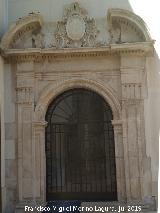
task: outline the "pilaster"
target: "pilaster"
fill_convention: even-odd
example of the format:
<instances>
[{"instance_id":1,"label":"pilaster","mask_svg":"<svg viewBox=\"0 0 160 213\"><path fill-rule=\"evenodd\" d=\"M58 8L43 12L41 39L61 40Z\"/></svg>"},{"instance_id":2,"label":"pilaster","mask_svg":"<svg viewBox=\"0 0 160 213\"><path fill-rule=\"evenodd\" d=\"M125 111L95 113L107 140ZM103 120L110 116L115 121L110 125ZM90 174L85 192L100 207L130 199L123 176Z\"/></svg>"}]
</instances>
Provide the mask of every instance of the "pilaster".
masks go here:
<instances>
[{"instance_id":1,"label":"pilaster","mask_svg":"<svg viewBox=\"0 0 160 213\"><path fill-rule=\"evenodd\" d=\"M19 202L22 202L24 200L31 200L33 199L34 187L33 175L34 167L33 159L34 155L33 150L34 152L34 146L32 136L32 126L34 107L34 72L34 68L32 63L28 64L26 63L22 63L18 65L17 66L17 71L16 75L17 79L16 94L17 109L18 133L18 182L19 198Z\"/></svg>"},{"instance_id":2,"label":"pilaster","mask_svg":"<svg viewBox=\"0 0 160 213\"><path fill-rule=\"evenodd\" d=\"M45 147L44 142L45 144L45 128L47 124L47 122L38 120L34 120L32 125L33 135L33 140L34 144L33 149L34 157L33 161L35 162L33 163L34 167L33 177L34 183L34 192L33 196L36 201L41 202L45 202L46 196L46 176L43 174L46 174L46 166Z\"/></svg>"},{"instance_id":3,"label":"pilaster","mask_svg":"<svg viewBox=\"0 0 160 213\"><path fill-rule=\"evenodd\" d=\"M123 132L124 158L125 164L126 189L127 200L140 200L147 196L151 195L151 187L150 189L151 181L151 176L147 174L147 178L145 177L146 172L150 174L150 166L147 162L147 171L146 168L146 159L148 159L146 155L145 135L144 130L145 129L144 122L144 108L143 110L144 103L144 99L147 95L146 90L146 84L145 77L146 79L145 68L145 57L131 56L125 56L121 55L121 73L122 95L122 110ZM146 183L147 180L147 186L144 182Z\"/></svg>"}]
</instances>

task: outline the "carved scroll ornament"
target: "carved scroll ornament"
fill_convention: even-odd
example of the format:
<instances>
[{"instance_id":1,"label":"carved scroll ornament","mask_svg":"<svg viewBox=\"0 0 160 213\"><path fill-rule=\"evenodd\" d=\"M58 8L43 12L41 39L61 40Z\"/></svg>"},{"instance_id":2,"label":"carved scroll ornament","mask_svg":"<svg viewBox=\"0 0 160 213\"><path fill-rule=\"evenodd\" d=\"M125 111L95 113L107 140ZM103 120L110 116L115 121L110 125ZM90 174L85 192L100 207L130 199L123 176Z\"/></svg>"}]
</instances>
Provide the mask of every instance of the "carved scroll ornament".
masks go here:
<instances>
[{"instance_id":1,"label":"carved scroll ornament","mask_svg":"<svg viewBox=\"0 0 160 213\"><path fill-rule=\"evenodd\" d=\"M92 47L96 45L96 39L98 32L95 21L93 18L91 19L87 17L87 13L84 9L80 7L78 3L72 3L69 8L66 9L64 13L63 19L64 20L57 23L57 28L55 32L56 44L57 48L76 47Z\"/></svg>"}]
</instances>

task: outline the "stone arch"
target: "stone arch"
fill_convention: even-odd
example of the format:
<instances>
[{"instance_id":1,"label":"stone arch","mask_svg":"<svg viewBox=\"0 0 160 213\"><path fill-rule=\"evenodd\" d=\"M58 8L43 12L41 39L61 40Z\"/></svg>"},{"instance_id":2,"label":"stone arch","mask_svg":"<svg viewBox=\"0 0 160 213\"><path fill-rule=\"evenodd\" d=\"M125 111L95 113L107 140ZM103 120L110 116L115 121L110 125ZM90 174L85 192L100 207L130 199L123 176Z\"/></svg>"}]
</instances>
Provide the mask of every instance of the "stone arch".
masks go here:
<instances>
[{"instance_id":1,"label":"stone arch","mask_svg":"<svg viewBox=\"0 0 160 213\"><path fill-rule=\"evenodd\" d=\"M121 107L120 103L113 90L106 85L105 86L96 81L88 79L78 78L79 79L74 79L63 81L58 82L55 84L49 84L44 91L40 97L36 106L35 111L35 121L38 122L45 122L45 115L49 105L56 97L65 91L70 89L77 88L84 88L89 89L95 92L104 98L104 99L110 106L112 110L114 120L119 120L121 117Z\"/></svg>"},{"instance_id":2,"label":"stone arch","mask_svg":"<svg viewBox=\"0 0 160 213\"><path fill-rule=\"evenodd\" d=\"M2 39L1 44L1 48L5 50L6 49L10 49L15 41L22 36L27 32L36 30L40 28L41 28L43 20L42 19L41 15L33 13L34 14L29 14L29 15L18 20L17 22L10 26L9 30L5 33Z\"/></svg>"},{"instance_id":3,"label":"stone arch","mask_svg":"<svg viewBox=\"0 0 160 213\"><path fill-rule=\"evenodd\" d=\"M83 199L87 201L94 199L105 199L109 201L117 201L116 161L115 154L115 149L114 130L111 122L113 118L112 111L110 107L103 97L93 91L83 88L75 88L66 91L57 97L50 103L46 113L47 126L45 130L46 164L46 200L48 201L54 199L74 199L79 200ZM70 185L78 183L78 188L74 188ZM54 179L59 181L52 181L50 178L50 173ZM58 166L50 168L50 164ZM59 191L57 187L61 187L61 192ZM98 172L101 177L96 177ZM71 170L75 172L72 174ZM85 189L82 187L86 185ZM85 178L81 178L82 175Z\"/></svg>"},{"instance_id":4,"label":"stone arch","mask_svg":"<svg viewBox=\"0 0 160 213\"><path fill-rule=\"evenodd\" d=\"M112 9L109 9L108 12L108 20L110 28L111 31L112 27L114 21L118 22L120 24L122 22L124 23L128 26L132 27L143 39L143 41L150 41L152 40L147 27L145 23L141 17L140 17L134 13L130 11L122 9L116 8Z\"/></svg>"}]
</instances>

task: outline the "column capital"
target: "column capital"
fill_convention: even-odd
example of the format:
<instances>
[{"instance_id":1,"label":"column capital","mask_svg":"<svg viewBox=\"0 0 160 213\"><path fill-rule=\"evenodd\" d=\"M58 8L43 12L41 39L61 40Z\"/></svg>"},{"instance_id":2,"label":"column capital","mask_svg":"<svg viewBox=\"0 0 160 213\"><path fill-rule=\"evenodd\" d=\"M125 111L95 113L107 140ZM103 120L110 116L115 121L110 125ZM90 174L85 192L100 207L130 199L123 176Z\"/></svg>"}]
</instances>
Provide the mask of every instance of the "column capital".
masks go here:
<instances>
[{"instance_id":1,"label":"column capital","mask_svg":"<svg viewBox=\"0 0 160 213\"><path fill-rule=\"evenodd\" d=\"M112 120L112 124L114 129L114 133L122 133L122 120Z\"/></svg>"},{"instance_id":2,"label":"column capital","mask_svg":"<svg viewBox=\"0 0 160 213\"><path fill-rule=\"evenodd\" d=\"M33 126L36 127L46 127L48 123L49 122L43 121L33 121Z\"/></svg>"}]
</instances>

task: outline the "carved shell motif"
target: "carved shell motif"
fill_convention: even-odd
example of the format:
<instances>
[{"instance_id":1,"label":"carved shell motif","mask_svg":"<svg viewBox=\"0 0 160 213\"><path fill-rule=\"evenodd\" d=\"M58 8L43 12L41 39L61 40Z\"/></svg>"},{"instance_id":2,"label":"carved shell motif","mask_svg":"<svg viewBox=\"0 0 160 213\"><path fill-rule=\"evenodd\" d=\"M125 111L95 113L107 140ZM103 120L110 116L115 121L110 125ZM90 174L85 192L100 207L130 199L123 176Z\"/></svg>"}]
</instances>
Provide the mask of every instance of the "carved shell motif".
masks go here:
<instances>
[{"instance_id":1,"label":"carved shell motif","mask_svg":"<svg viewBox=\"0 0 160 213\"><path fill-rule=\"evenodd\" d=\"M69 7L65 9L64 15L63 17L63 21L57 22L57 27L55 32L56 44L57 48L77 47L91 47L96 46L96 40L98 32L95 21L93 18L91 19L87 17L87 13L85 9L81 8L78 3L72 3Z\"/></svg>"}]
</instances>

